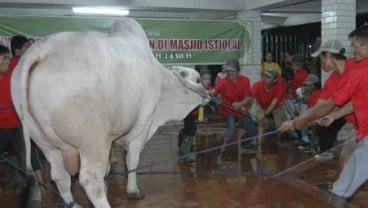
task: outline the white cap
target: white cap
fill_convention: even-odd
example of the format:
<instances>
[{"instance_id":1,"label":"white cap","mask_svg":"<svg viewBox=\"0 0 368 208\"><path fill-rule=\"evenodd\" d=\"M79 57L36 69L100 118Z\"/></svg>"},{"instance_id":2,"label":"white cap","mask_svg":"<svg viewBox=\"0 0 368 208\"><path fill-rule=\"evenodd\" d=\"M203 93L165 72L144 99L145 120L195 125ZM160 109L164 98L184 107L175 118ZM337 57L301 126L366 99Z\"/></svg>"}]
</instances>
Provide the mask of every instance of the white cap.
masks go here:
<instances>
[{"instance_id":1,"label":"white cap","mask_svg":"<svg viewBox=\"0 0 368 208\"><path fill-rule=\"evenodd\" d=\"M323 52L337 53L336 54L342 53L343 56L343 54L342 49L346 49L345 48L341 42L337 40L329 40L325 42L320 46L320 48L310 55L313 57L316 57L320 55Z\"/></svg>"}]
</instances>

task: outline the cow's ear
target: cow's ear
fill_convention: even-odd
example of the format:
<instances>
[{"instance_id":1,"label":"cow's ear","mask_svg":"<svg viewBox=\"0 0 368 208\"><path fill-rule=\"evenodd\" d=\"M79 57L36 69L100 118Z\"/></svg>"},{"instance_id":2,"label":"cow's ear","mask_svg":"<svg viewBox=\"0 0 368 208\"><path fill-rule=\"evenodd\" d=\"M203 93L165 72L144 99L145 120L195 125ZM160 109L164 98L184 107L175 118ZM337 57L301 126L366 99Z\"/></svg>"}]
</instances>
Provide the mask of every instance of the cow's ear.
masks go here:
<instances>
[{"instance_id":1,"label":"cow's ear","mask_svg":"<svg viewBox=\"0 0 368 208\"><path fill-rule=\"evenodd\" d=\"M188 73L179 66L171 66L169 69L172 73L178 77L183 78L184 78L188 77Z\"/></svg>"},{"instance_id":2,"label":"cow's ear","mask_svg":"<svg viewBox=\"0 0 368 208\"><path fill-rule=\"evenodd\" d=\"M170 68L172 72L180 81L186 88L191 90L203 97L207 97L208 95L207 91L203 88L202 84L194 82L189 79L186 78L190 76L189 75L188 71L184 68L176 66L174 66ZM194 70L192 69L187 69L190 70Z\"/></svg>"},{"instance_id":3,"label":"cow's ear","mask_svg":"<svg viewBox=\"0 0 368 208\"><path fill-rule=\"evenodd\" d=\"M180 73L181 77L185 78L188 77L188 72L184 71L181 71Z\"/></svg>"}]
</instances>

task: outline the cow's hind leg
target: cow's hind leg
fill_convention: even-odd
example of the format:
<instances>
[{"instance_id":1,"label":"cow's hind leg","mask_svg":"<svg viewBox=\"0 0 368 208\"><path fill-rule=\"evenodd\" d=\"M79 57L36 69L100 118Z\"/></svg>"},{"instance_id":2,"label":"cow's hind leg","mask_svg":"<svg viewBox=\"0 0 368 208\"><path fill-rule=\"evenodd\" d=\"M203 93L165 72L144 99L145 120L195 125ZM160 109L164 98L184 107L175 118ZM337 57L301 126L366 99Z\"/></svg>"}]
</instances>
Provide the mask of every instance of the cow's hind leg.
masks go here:
<instances>
[{"instance_id":1,"label":"cow's hind leg","mask_svg":"<svg viewBox=\"0 0 368 208\"><path fill-rule=\"evenodd\" d=\"M87 151L80 150L81 167L79 177L80 184L83 186L86 193L89 199L96 208L106 208L110 207L107 198L106 191L106 187L104 182L104 178L108 167L109 152L111 144L108 144L108 146L104 145L99 146L98 145L99 149L94 151L90 149Z\"/></svg>"},{"instance_id":2,"label":"cow's hind leg","mask_svg":"<svg viewBox=\"0 0 368 208\"><path fill-rule=\"evenodd\" d=\"M34 141L41 150L46 158L50 165L50 172L51 178L55 183L57 187L64 204L64 207L73 208L79 208L80 206L75 201L72 195L71 188L71 178L64 165L64 160L62 152L60 149L52 147L49 143L45 142L49 140L36 128L37 124L31 119L31 125L29 125L30 129L30 132L33 137L38 139L34 140Z\"/></svg>"},{"instance_id":3,"label":"cow's hind leg","mask_svg":"<svg viewBox=\"0 0 368 208\"><path fill-rule=\"evenodd\" d=\"M46 150L44 149L43 151L45 156L49 162L51 167L51 177L52 179L55 183L58 189L60 194L63 199L65 204L64 206L70 208L74 208L81 207L77 204L76 204L73 198L71 191L71 180L70 176L64 167L64 164L62 152L58 149L50 149Z\"/></svg>"}]
</instances>

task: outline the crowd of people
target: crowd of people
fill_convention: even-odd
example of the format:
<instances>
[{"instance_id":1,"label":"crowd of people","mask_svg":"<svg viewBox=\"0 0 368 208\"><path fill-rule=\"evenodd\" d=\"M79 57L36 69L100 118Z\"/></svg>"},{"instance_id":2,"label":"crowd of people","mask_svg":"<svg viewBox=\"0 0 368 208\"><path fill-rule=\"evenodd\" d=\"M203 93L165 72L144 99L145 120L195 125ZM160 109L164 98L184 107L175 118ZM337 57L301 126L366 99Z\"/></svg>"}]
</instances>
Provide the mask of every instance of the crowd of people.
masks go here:
<instances>
[{"instance_id":1,"label":"crowd of people","mask_svg":"<svg viewBox=\"0 0 368 208\"><path fill-rule=\"evenodd\" d=\"M261 79L252 85L249 79L246 75L240 73L241 69L238 60L234 59L230 59L222 66L222 70L218 73L213 88L210 83L211 75L207 68L203 74L204 66L200 70L203 84L210 94L218 100L217 113L223 116L227 127L224 133L223 144L218 153L217 164L221 164L226 144L231 140L235 132L236 121L238 121L244 131L244 135L240 135L242 139L253 138L267 131L280 127L283 122L294 118L311 108L316 104L322 91L320 77L314 74L310 74L307 69L304 56L287 51L285 52L286 68L282 69L279 64L273 61L273 54L269 51L265 57L265 61L261 64L260 71ZM319 140L320 147L313 147L311 139L311 127L305 127L298 131L288 132L285 136L291 138L290 146L308 151L314 151L315 153L324 152L332 148L337 136L335 129L340 129L345 122L342 118L340 122L336 122L336 127L328 127L312 128L329 136L330 141ZM181 156L191 152L191 148L196 130L196 119L198 115L198 109L196 109L184 119L184 127L179 136L179 152ZM248 143L242 143L243 148L249 147ZM324 153L322 156L329 155ZM316 157L320 157L319 153Z\"/></svg>"},{"instance_id":2,"label":"crowd of people","mask_svg":"<svg viewBox=\"0 0 368 208\"><path fill-rule=\"evenodd\" d=\"M303 56L289 51L285 52L285 59L289 65L283 69L273 61L273 56L271 52L267 53L260 69L261 79L251 86L249 79L246 75L240 73L240 66L238 61L234 59L227 61L216 80L214 88L208 90L209 94L220 98L218 112L224 116L227 127L224 135L222 148L218 151L217 164L221 164L223 152L226 144L234 134L236 121L239 121L241 127L245 133L240 138L252 138L268 129L270 121L280 133L288 133L293 138L311 151L315 150L312 144L312 135L316 135L318 145L315 158L334 158L333 148L336 143L339 131L347 123L356 130L356 137L352 143L355 147L351 149L338 179L333 185L328 203L329 207L343 207L347 206L347 201L368 178L366 172L368 168L366 161L368 150L368 124L367 109L368 89L366 83L368 79L368 74L366 70L368 58L368 26L365 25L351 32L349 37L354 53L352 58L347 58L345 54L346 50L343 44L337 40L325 41L311 56L320 59L322 70L331 73L322 87L320 73L309 72ZM350 140L349 136L343 139Z\"/></svg>"}]
</instances>

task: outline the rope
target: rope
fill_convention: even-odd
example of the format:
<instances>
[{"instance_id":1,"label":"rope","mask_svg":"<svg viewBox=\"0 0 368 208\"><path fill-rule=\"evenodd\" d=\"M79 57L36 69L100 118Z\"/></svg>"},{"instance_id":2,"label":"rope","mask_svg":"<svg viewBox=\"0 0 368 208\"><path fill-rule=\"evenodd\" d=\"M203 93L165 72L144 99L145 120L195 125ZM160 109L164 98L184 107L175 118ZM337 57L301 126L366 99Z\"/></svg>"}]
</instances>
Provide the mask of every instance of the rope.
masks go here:
<instances>
[{"instance_id":1,"label":"rope","mask_svg":"<svg viewBox=\"0 0 368 208\"><path fill-rule=\"evenodd\" d=\"M236 170L232 171L138 171L137 174L140 175L185 175L258 175L260 174L253 172L255 171L241 171ZM260 175L268 176L272 176L273 174L273 172L269 171L266 171Z\"/></svg>"},{"instance_id":2,"label":"rope","mask_svg":"<svg viewBox=\"0 0 368 208\"><path fill-rule=\"evenodd\" d=\"M15 169L22 173L25 177L29 176L31 177L35 177L32 175L28 174L25 170L21 168L17 165L9 160L7 157L2 154L0 154L0 159L1 159L7 163ZM37 181L37 183L53 194L62 200L62 203L65 205L67 205L67 204L59 193L59 192L54 189L55 188L50 188L48 187L44 184ZM71 204L72 202L68 203ZM65 206L67 207L69 206Z\"/></svg>"},{"instance_id":3,"label":"rope","mask_svg":"<svg viewBox=\"0 0 368 208\"><path fill-rule=\"evenodd\" d=\"M159 161L153 162L151 164L139 167L131 170L121 171L114 171L115 174L125 175L130 173L132 172L136 172L139 170L141 170L155 166L161 165L164 164L168 164L173 163L188 157L191 156L205 153L209 152L225 147L240 143L241 142L250 141L259 137L260 136L265 137L263 136L268 136L274 134L278 132L278 130L274 130L263 134L262 135L258 135L251 137L228 143L228 144L218 146L210 148L205 149L197 152L192 152L175 158L167 159Z\"/></svg>"}]
</instances>

